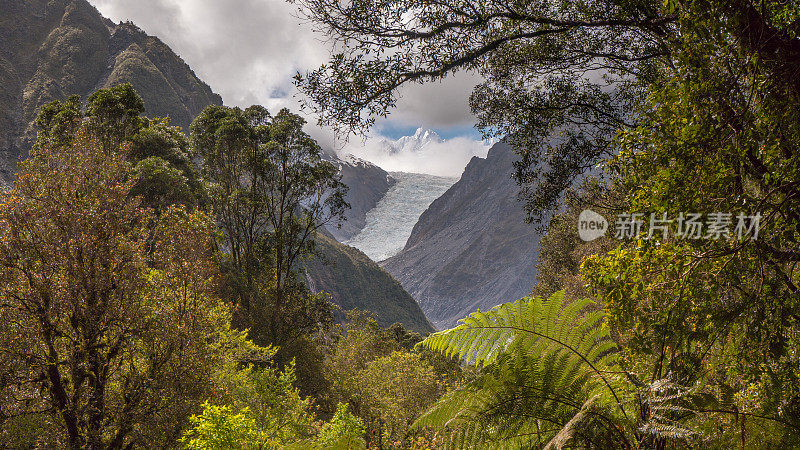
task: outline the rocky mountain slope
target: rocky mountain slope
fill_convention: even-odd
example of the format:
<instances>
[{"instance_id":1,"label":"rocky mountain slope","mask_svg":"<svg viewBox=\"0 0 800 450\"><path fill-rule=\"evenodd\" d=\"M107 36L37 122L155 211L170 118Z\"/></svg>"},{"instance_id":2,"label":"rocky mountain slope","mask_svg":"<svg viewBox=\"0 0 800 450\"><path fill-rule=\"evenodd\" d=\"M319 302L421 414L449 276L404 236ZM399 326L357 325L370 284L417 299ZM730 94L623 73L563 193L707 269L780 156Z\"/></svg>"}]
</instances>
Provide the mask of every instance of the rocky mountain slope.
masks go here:
<instances>
[{"instance_id":1,"label":"rocky mountain slope","mask_svg":"<svg viewBox=\"0 0 800 450\"><path fill-rule=\"evenodd\" d=\"M40 107L53 100L62 100L75 93L84 98L98 89L127 82L132 84L144 101L147 115L151 117L170 117L172 122L187 130L194 117L210 104L222 104L222 99L200 80L186 63L158 38L148 35L131 23L116 24L105 18L85 0L0 0L0 185L11 182L18 158L26 155L35 138L35 130L32 123ZM309 283L327 290L344 309L358 307L376 312L382 324L400 322L417 331L431 331L431 326L415 302L393 278L356 250L328 239L321 244L326 260L335 264L329 267L317 260L311 269ZM364 225L364 216L388 190L392 181L385 171L364 161L345 159L339 161L345 183L352 187L348 200L354 207L349 213L351 230L343 229L354 236Z\"/></svg>"},{"instance_id":2,"label":"rocky mountain slope","mask_svg":"<svg viewBox=\"0 0 800 450\"><path fill-rule=\"evenodd\" d=\"M539 238L534 226L525 223L522 206L516 199L518 187L511 177L513 160L517 157L507 144L498 143L493 146L485 159L474 157L466 167L460 180L430 205L417 222L403 250L395 256L381 263L419 303L428 318L440 329L451 327L460 319L479 308L485 310L503 302L512 301L528 294L534 282Z\"/></svg>"},{"instance_id":3,"label":"rocky mountain slope","mask_svg":"<svg viewBox=\"0 0 800 450\"><path fill-rule=\"evenodd\" d=\"M193 118L208 104L222 104L222 99L200 80L184 61L159 39L148 35L131 23L116 24L105 18L85 0L0 0L0 184L10 182L18 158L25 155L35 139L35 130L32 124L39 108L50 101L77 94L84 98L97 89L125 82L130 82L143 98L148 116L169 117L174 124L187 128Z\"/></svg>"},{"instance_id":4,"label":"rocky mountain slope","mask_svg":"<svg viewBox=\"0 0 800 450\"><path fill-rule=\"evenodd\" d=\"M342 177L342 181L349 189L345 199L350 205L350 209L345 212L346 221L338 227L332 225L326 227L336 240L343 242L348 240L359 234L366 224L366 213L373 209L395 183L394 179L383 169L367 161L355 157L351 155L339 156L332 152L325 152L323 157L337 166Z\"/></svg>"},{"instance_id":5,"label":"rocky mountain slope","mask_svg":"<svg viewBox=\"0 0 800 450\"><path fill-rule=\"evenodd\" d=\"M318 235L317 245L323 257L306 262L306 278L310 289L330 293L334 302L344 310L356 308L373 312L379 324L386 327L397 321L408 329L422 333L433 332L433 327L417 303L390 274L385 271L358 249L340 243L328 236Z\"/></svg>"}]
</instances>

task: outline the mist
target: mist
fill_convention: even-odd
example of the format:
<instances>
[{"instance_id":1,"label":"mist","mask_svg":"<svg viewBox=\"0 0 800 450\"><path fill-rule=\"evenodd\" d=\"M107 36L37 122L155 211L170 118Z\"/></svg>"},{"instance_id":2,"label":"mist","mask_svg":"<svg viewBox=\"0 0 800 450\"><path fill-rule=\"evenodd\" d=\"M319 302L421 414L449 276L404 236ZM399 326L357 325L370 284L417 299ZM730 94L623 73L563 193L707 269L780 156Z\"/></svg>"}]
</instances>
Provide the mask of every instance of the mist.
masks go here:
<instances>
[{"instance_id":1,"label":"mist","mask_svg":"<svg viewBox=\"0 0 800 450\"><path fill-rule=\"evenodd\" d=\"M494 141L482 141L464 137L456 137L446 140L425 142L421 147L414 149L412 145L401 146L398 140L392 140L378 135L374 135L363 140L348 143L339 150L340 154L352 154L357 157L369 161L390 172L400 172L417 173L448 177L460 177L467 163L474 157L485 158Z\"/></svg>"}]
</instances>

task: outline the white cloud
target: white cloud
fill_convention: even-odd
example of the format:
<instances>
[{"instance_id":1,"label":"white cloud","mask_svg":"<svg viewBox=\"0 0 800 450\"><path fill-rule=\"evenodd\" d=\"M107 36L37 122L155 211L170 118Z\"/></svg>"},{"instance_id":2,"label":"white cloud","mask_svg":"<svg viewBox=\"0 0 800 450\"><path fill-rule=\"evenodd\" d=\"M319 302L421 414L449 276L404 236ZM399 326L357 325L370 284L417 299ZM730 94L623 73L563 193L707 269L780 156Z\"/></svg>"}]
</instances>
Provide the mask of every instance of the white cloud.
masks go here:
<instances>
[{"instance_id":1,"label":"white cloud","mask_svg":"<svg viewBox=\"0 0 800 450\"><path fill-rule=\"evenodd\" d=\"M131 20L148 33L159 37L181 56L212 89L221 94L226 104L245 107L255 102L270 107L274 105L289 106L296 110L299 103L292 98L296 91L291 79L297 71L303 72L315 68L327 60L330 54L329 44L322 35L316 33L297 16L296 7L282 0L90 0L104 15L116 21ZM475 121L468 108L468 94L480 78L463 72L443 81L424 85L413 84L403 88L398 106L391 114L389 121L398 125L439 128L471 126Z\"/></svg>"},{"instance_id":2,"label":"white cloud","mask_svg":"<svg viewBox=\"0 0 800 450\"><path fill-rule=\"evenodd\" d=\"M352 154L358 157L369 161L388 171L419 173L450 177L459 177L472 157L486 157L487 153L493 142L487 141L479 141L465 137L456 137L451 139L443 140L433 133L435 138L429 139L422 137L426 130L419 129L414 137L391 140L379 135L373 135L364 140L349 143L339 150L340 154Z\"/></svg>"},{"instance_id":3,"label":"white cloud","mask_svg":"<svg viewBox=\"0 0 800 450\"><path fill-rule=\"evenodd\" d=\"M117 21L130 20L149 34L157 36L179 54L214 91L221 94L226 105L246 107L252 104L262 104L274 113L284 106L298 113L299 105L291 78L297 73L312 69L327 61L330 51L328 42L297 17L295 6L280 0L90 0L105 16ZM469 109L468 97L472 87L480 81L479 76L461 72L443 81L424 85L414 84L401 89L398 104L389 117L378 121L376 129L417 127L434 128L444 132L468 129L475 121ZM361 138L351 137L349 142L337 141L331 131L316 127L316 117L306 116L309 124L306 129L323 147L334 149L345 147L389 169L436 174L458 175L472 155L484 153L480 143L467 138L451 139L421 154L404 153L391 156L380 155L371 144L377 137L369 138L363 147Z\"/></svg>"},{"instance_id":4,"label":"white cloud","mask_svg":"<svg viewBox=\"0 0 800 450\"><path fill-rule=\"evenodd\" d=\"M407 85L401 88L399 101L396 109L391 111L388 120L397 124L409 126L422 126L428 128L444 129L451 127L459 127L472 126L476 121L469 108L469 96L474 86L483 80L477 73L458 72L454 75L441 81L422 84L415 84Z\"/></svg>"},{"instance_id":5,"label":"white cloud","mask_svg":"<svg viewBox=\"0 0 800 450\"><path fill-rule=\"evenodd\" d=\"M326 59L328 52L308 28L300 25L298 20L292 16L293 6L278 0L136 0L92 0L101 12L116 21L131 20L147 32L160 38L178 53L214 90L222 95L227 105L248 106L255 102L266 104L276 98L290 98L293 91L291 80L296 71L315 66Z\"/></svg>"}]
</instances>

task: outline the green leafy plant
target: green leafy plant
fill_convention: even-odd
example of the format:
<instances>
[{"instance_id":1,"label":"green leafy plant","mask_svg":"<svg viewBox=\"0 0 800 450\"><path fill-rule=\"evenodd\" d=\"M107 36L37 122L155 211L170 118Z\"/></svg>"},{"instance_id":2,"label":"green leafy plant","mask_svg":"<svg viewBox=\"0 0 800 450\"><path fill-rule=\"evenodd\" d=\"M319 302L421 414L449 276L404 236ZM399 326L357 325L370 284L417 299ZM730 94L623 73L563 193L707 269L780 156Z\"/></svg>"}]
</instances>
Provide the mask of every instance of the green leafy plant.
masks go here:
<instances>
[{"instance_id":1,"label":"green leafy plant","mask_svg":"<svg viewBox=\"0 0 800 450\"><path fill-rule=\"evenodd\" d=\"M473 313L455 328L431 335L419 345L450 355L457 355L484 368L478 377L467 385L446 395L414 424L415 428L430 426L448 429L450 447L463 448L479 445L483 447L512 448L527 446L559 445L574 440L600 445L630 446L634 438L624 423L630 423L631 412L627 411L623 399L628 386L617 364L616 347L604 322L605 314L590 300L566 301L562 290L547 299L536 297L500 305L490 311Z\"/></svg>"},{"instance_id":2,"label":"green leafy plant","mask_svg":"<svg viewBox=\"0 0 800 450\"><path fill-rule=\"evenodd\" d=\"M363 422L348 411L347 405L339 402L336 412L330 422L326 423L321 430L317 441L319 448L354 449L366 448L363 437L365 430Z\"/></svg>"},{"instance_id":3,"label":"green leafy plant","mask_svg":"<svg viewBox=\"0 0 800 450\"><path fill-rule=\"evenodd\" d=\"M193 427L186 432L181 440L189 449L206 450L223 450L261 448L262 440L255 421L250 415L247 408L235 414L229 406L216 406L206 402L203 406L203 413L199 415L194 415L189 419Z\"/></svg>"}]
</instances>

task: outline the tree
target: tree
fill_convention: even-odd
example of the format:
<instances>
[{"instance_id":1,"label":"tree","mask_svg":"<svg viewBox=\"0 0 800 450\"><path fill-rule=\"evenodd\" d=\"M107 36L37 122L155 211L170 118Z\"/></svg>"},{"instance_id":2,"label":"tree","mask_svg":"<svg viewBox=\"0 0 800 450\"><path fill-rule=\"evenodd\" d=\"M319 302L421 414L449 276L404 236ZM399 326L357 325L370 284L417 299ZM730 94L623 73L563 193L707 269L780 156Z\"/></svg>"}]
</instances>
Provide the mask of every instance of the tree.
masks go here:
<instances>
[{"instance_id":1,"label":"tree","mask_svg":"<svg viewBox=\"0 0 800 450\"><path fill-rule=\"evenodd\" d=\"M341 329L334 337L335 341L328 352L325 359L325 373L331 384L330 394L333 398L332 405L342 402L348 402L353 412L360 417L365 417L364 396L360 395L360 374L367 366L369 362L389 354L398 348L396 344L367 312L353 310L348 312L345 324L337 326Z\"/></svg>"},{"instance_id":2,"label":"tree","mask_svg":"<svg viewBox=\"0 0 800 450\"><path fill-rule=\"evenodd\" d=\"M483 368L478 376L467 384L448 393L416 421L414 428L434 425L446 433L448 448L595 448L665 448L665 444L677 446L689 444L696 438L694 431L673 420L669 414L679 410L686 418L699 414L707 398L664 380L644 384L632 373L620 370L618 349L604 324L605 313L595 308L591 300L566 301L562 290L547 299L534 297L500 305L487 312L476 312L466 318L455 328L431 335L419 345L450 355L455 354Z\"/></svg>"},{"instance_id":3,"label":"tree","mask_svg":"<svg viewBox=\"0 0 800 450\"><path fill-rule=\"evenodd\" d=\"M378 448L382 448L381 444L385 442L387 446L404 448L409 445L411 436L410 425L441 396L447 391L447 383L419 354L405 351L395 351L390 354L369 362L364 369L358 373L360 392L365 405L366 415L372 419L377 436Z\"/></svg>"},{"instance_id":4,"label":"tree","mask_svg":"<svg viewBox=\"0 0 800 450\"><path fill-rule=\"evenodd\" d=\"M38 130L35 148L39 148L45 145L70 145L77 131L87 126L107 151L115 151L141 129L147 121L140 116L145 112L144 102L128 82L108 88L101 89L88 96L86 108L81 107L81 98L75 94L62 101L54 101L42 107L35 121Z\"/></svg>"},{"instance_id":5,"label":"tree","mask_svg":"<svg viewBox=\"0 0 800 450\"><path fill-rule=\"evenodd\" d=\"M773 80L759 88L773 90L776 98L798 92L794 62L800 54L794 22L798 7L794 2L712 1L699 2L635 0L613 0L557 3L454 0L443 1L411 0L404 2L321 0L297 0L301 13L331 39L336 52L327 64L296 78L299 88L311 98L309 106L319 114L321 123L362 131L394 106L403 85L436 81L462 70L477 71L485 80L472 93L470 104L485 133L507 138L522 155L516 174L532 220L551 208L577 175L618 152L613 141L619 131L635 129L640 123L638 108L647 101L648 89L673 75L678 63L703 54L712 58L742 57L730 67L742 69L741 61L757 62L759 78ZM749 109L749 103L730 103L736 115ZM776 111L793 111L787 104L775 103ZM741 79L745 86L755 87L759 84Z\"/></svg>"},{"instance_id":6,"label":"tree","mask_svg":"<svg viewBox=\"0 0 800 450\"><path fill-rule=\"evenodd\" d=\"M36 123L38 130L37 141L32 152L45 146L61 147L70 146L79 130L87 130L97 137L106 152L117 152L124 142L128 144L126 157L135 167L138 183L132 190L133 194L141 196L145 204L159 211L175 204L191 206L202 206L205 202L205 194L192 161L187 140L177 127L170 126L169 119L148 119L140 116L144 113L144 103L130 84L121 84L112 87L99 90L90 95L84 109L78 96L72 96L63 101L54 101L43 107L37 116Z\"/></svg>"},{"instance_id":7,"label":"tree","mask_svg":"<svg viewBox=\"0 0 800 450\"><path fill-rule=\"evenodd\" d=\"M4 430L36 417L43 429L40 443L65 448L122 448L126 446L175 442L188 415L207 394L213 368L231 355L229 317L225 306L209 295L213 285L212 223L204 214L174 207L164 211L158 219L130 193L136 182L121 151L108 152L101 139L81 129L69 145L43 145L21 166L15 185L0 197L0 319L6 324L0 333L0 381L0 424Z\"/></svg>"},{"instance_id":8,"label":"tree","mask_svg":"<svg viewBox=\"0 0 800 450\"><path fill-rule=\"evenodd\" d=\"M460 69L477 70L487 81L476 88L470 101L481 126L506 137L523 155L516 174L532 220L551 207L563 189L572 185L576 174L601 162L607 167L607 212L677 217L682 213L727 213L763 217L759 238L727 236L714 240L645 239L641 234L607 254L607 240L594 248L566 236L563 220L553 223L545 248L540 293L567 286L575 294L587 287L607 312L615 340L624 347L622 367L650 385L664 379L679 386L704 386L715 413L695 415L676 410L666 416L671 420L700 425L719 447L759 442L778 447L798 445L797 319L798 205L797 137L800 91L796 62L800 54L797 2L714 1L517 3L452 1L393 4L369 1L345 2L301 1L309 17L336 40L343 51L318 70L298 78L298 84L310 95L323 119L356 128L389 111L402 84L440 79ZM550 246L561 245L566 252L555 256ZM594 200L595 193L589 191L583 200ZM667 446L665 437L653 444Z\"/></svg>"},{"instance_id":9,"label":"tree","mask_svg":"<svg viewBox=\"0 0 800 450\"><path fill-rule=\"evenodd\" d=\"M325 424L321 430L318 439L318 444L320 448L329 448L356 449L365 448L363 436L365 431L363 423L349 412L346 404L338 403L336 412L330 422Z\"/></svg>"},{"instance_id":10,"label":"tree","mask_svg":"<svg viewBox=\"0 0 800 450\"><path fill-rule=\"evenodd\" d=\"M128 158L134 165L133 169L137 177L137 183L132 194L141 196L146 205L160 211L171 205L181 204L190 207L208 208L206 188L192 159L193 155L187 138L178 127L171 126L168 119L146 119L142 127L131 137Z\"/></svg>"},{"instance_id":11,"label":"tree","mask_svg":"<svg viewBox=\"0 0 800 450\"><path fill-rule=\"evenodd\" d=\"M409 431L411 423L440 396L460 380L461 372L456 359L442 357L434 352L413 350L413 344L419 342L419 336L404 330L399 324L383 330L370 314L363 311L354 310L347 313L347 320L333 337L334 341L325 358L325 376L330 382L329 397L320 402L323 410L339 403L347 403L353 413L362 420L366 428L369 447L384 448L409 448L415 444L424 449L429 433ZM415 437L422 441L415 443Z\"/></svg>"},{"instance_id":12,"label":"tree","mask_svg":"<svg viewBox=\"0 0 800 450\"><path fill-rule=\"evenodd\" d=\"M672 223L669 238L655 240L635 239L622 243L616 251L586 260L583 273L591 291L606 302L612 325L638 365L648 367L652 379L668 374L684 384L705 383L714 386L724 411L738 410L744 419L726 415L727 426L716 437L729 445L757 442L770 446L794 446L800 442L798 360L793 349L797 348L798 307L798 264L800 175L794 138L800 131L800 91L789 58L800 46L796 24L798 4L767 3L757 6L739 2L735 11L728 4L707 2L692 10L680 3L674 5L682 13L678 25L682 39L674 43L674 64L662 83L650 86L648 101L639 107L640 127L622 132L618 140L620 154L608 163L615 181L613 189L623 195L626 211L676 218L683 213L730 214L729 234L716 238L682 239L677 236L678 223ZM738 216L759 217L758 235L737 233Z\"/></svg>"},{"instance_id":13,"label":"tree","mask_svg":"<svg viewBox=\"0 0 800 450\"><path fill-rule=\"evenodd\" d=\"M282 344L297 337L324 319L326 299L307 291L295 272L297 262L314 251L314 234L321 226L341 218L347 204L343 200L346 187L338 180L337 169L331 164L321 160L319 147L302 129L304 120L284 109L273 118L263 107L255 106L245 109L210 106L191 124L192 145L204 160L203 173L209 183L213 206L225 236L225 250L230 254L229 286L240 308L239 324L252 330L255 338L263 342Z\"/></svg>"},{"instance_id":14,"label":"tree","mask_svg":"<svg viewBox=\"0 0 800 450\"><path fill-rule=\"evenodd\" d=\"M297 0L302 13L333 41L336 52L328 63L311 72L297 75L297 84L311 99L310 107L320 115L320 124L361 131L373 124L376 117L387 115L396 102L402 85L438 81L461 70L477 72L486 80L474 89L470 103L485 134L507 138L523 156L515 174L524 187L530 217L534 219L554 205L562 191L571 186L573 178L615 152L611 144L618 130L636 126L635 106L643 99L646 84L658 81L660 68L670 63L668 40L674 36L676 16L659 1L519 2L458 0L448 1L412 0L403 2L320 0Z\"/></svg>"},{"instance_id":15,"label":"tree","mask_svg":"<svg viewBox=\"0 0 800 450\"><path fill-rule=\"evenodd\" d=\"M609 232L604 236L588 242L583 242L575 231L581 211L589 209L606 213L620 211L620 194L593 179L587 179L579 190L568 190L565 194L563 210L555 214L549 222L546 232L540 240L539 256L536 265L537 269L536 283L531 291L534 296L548 297L558 291L563 290L568 299L588 298L589 294L586 283L582 275L581 266L586 258L598 254L603 254L615 248L620 243L613 238L613 234Z\"/></svg>"},{"instance_id":16,"label":"tree","mask_svg":"<svg viewBox=\"0 0 800 450\"><path fill-rule=\"evenodd\" d=\"M243 367L238 361L231 361L214 375L218 393L216 401L229 405L236 411L240 411L253 420L253 429L258 431L262 444L277 447L308 439L318 428L312 413L311 400L302 397L296 383L295 366L293 362L280 369L272 363L250 364Z\"/></svg>"},{"instance_id":17,"label":"tree","mask_svg":"<svg viewBox=\"0 0 800 450\"><path fill-rule=\"evenodd\" d=\"M330 163L321 159L321 150L317 143L302 130L305 120L283 108L275 117L270 128L270 142L266 145L274 168L268 174L268 191L267 199L269 210L268 218L272 229L269 245L272 250L275 286L275 299L274 306L284 323L274 322L273 337L289 332L296 324L292 318L305 311L289 302L291 292L297 289L295 268L300 258L313 254L315 242L314 238L317 230L329 223L340 223L344 218L344 211L350 206L343 200L348 187L339 181L338 169Z\"/></svg>"},{"instance_id":18,"label":"tree","mask_svg":"<svg viewBox=\"0 0 800 450\"><path fill-rule=\"evenodd\" d=\"M217 406L204 402L202 415L194 415L189 419L193 426L189 429L181 440L189 449L204 450L219 450L252 449L263 448L261 437L254 419L250 416L250 412L247 408L235 414L229 406Z\"/></svg>"},{"instance_id":19,"label":"tree","mask_svg":"<svg viewBox=\"0 0 800 450\"><path fill-rule=\"evenodd\" d=\"M281 371L270 365L258 368L251 364L241 367L240 361L228 361L214 375L215 392L213 400L203 404L203 414L190 417L191 427L187 429L181 439L189 448L206 449L279 448L294 443L307 441L318 427L311 413L310 401L301 397L295 385L294 367L290 364ZM266 361L275 354L273 350L263 353Z\"/></svg>"}]
</instances>

